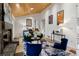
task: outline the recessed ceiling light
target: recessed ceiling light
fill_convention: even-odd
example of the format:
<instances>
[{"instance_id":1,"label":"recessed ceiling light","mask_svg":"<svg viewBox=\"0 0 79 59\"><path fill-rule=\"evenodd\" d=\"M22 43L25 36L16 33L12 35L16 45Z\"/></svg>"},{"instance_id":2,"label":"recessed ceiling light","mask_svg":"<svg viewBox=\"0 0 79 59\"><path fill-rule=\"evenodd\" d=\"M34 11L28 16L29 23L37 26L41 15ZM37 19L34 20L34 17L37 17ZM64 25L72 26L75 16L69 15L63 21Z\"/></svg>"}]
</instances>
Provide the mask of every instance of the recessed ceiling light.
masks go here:
<instances>
[{"instance_id":1,"label":"recessed ceiling light","mask_svg":"<svg viewBox=\"0 0 79 59\"><path fill-rule=\"evenodd\" d=\"M34 8L31 8L32 11Z\"/></svg>"},{"instance_id":2,"label":"recessed ceiling light","mask_svg":"<svg viewBox=\"0 0 79 59\"><path fill-rule=\"evenodd\" d=\"M20 6L18 2L16 5L19 9Z\"/></svg>"}]
</instances>

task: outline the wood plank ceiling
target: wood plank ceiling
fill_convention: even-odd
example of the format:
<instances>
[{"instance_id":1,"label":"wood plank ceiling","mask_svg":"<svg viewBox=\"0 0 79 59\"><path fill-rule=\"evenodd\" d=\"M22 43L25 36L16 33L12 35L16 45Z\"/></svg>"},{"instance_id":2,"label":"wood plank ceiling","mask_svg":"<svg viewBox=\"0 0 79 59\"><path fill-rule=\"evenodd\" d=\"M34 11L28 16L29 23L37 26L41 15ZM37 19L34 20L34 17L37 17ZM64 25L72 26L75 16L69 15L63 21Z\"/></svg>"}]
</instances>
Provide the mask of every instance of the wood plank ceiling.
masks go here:
<instances>
[{"instance_id":1,"label":"wood plank ceiling","mask_svg":"<svg viewBox=\"0 0 79 59\"><path fill-rule=\"evenodd\" d=\"M42 12L42 11L50 5L50 3L21 3L19 4L15 3L11 3L9 4L13 15L16 16L25 16L38 13Z\"/></svg>"}]
</instances>

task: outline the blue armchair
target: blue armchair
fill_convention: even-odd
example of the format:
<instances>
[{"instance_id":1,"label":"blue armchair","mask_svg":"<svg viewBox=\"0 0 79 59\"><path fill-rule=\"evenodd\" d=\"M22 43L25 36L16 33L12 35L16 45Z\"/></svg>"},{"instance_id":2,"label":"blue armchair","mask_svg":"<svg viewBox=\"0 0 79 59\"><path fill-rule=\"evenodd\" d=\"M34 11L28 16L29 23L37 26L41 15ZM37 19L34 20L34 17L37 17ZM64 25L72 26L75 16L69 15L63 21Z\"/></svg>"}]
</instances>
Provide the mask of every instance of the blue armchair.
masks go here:
<instances>
[{"instance_id":1,"label":"blue armchair","mask_svg":"<svg viewBox=\"0 0 79 59\"><path fill-rule=\"evenodd\" d=\"M54 48L64 50L66 50L68 39L64 38L62 38L61 41L61 43L55 43L53 47Z\"/></svg>"},{"instance_id":2,"label":"blue armchair","mask_svg":"<svg viewBox=\"0 0 79 59\"><path fill-rule=\"evenodd\" d=\"M42 48L42 44L36 44L26 43L26 48L27 46L26 53L28 56L39 56L41 52Z\"/></svg>"}]
</instances>

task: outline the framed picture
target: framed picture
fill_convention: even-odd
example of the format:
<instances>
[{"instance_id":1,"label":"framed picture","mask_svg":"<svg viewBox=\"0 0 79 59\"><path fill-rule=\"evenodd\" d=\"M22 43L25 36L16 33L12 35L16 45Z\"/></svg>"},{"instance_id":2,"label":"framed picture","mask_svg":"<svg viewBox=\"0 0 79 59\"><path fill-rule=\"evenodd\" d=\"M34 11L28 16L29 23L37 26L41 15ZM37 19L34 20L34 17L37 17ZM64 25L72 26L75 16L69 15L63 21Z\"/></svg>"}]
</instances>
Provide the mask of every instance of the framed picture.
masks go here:
<instances>
[{"instance_id":1,"label":"framed picture","mask_svg":"<svg viewBox=\"0 0 79 59\"><path fill-rule=\"evenodd\" d=\"M53 24L53 15L50 15L49 18L49 24Z\"/></svg>"},{"instance_id":2,"label":"framed picture","mask_svg":"<svg viewBox=\"0 0 79 59\"><path fill-rule=\"evenodd\" d=\"M31 27L32 27L32 19L26 19L26 26Z\"/></svg>"},{"instance_id":3,"label":"framed picture","mask_svg":"<svg viewBox=\"0 0 79 59\"><path fill-rule=\"evenodd\" d=\"M64 10L60 10L62 11L57 12L57 25L61 24L62 22L63 24L64 16Z\"/></svg>"}]
</instances>

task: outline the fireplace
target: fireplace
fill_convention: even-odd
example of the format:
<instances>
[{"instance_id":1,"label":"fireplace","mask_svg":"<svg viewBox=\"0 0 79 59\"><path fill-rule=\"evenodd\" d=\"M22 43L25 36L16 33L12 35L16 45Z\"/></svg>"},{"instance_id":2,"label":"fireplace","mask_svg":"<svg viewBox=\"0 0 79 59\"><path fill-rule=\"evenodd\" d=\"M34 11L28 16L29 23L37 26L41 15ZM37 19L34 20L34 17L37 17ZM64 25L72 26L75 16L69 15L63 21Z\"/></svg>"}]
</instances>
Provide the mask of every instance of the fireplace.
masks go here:
<instances>
[{"instance_id":1,"label":"fireplace","mask_svg":"<svg viewBox=\"0 0 79 59\"><path fill-rule=\"evenodd\" d=\"M3 39L4 47L9 44L12 40L12 29L7 29L9 30L5 30L3 33Z\"/></svg>"}]
</instances>

